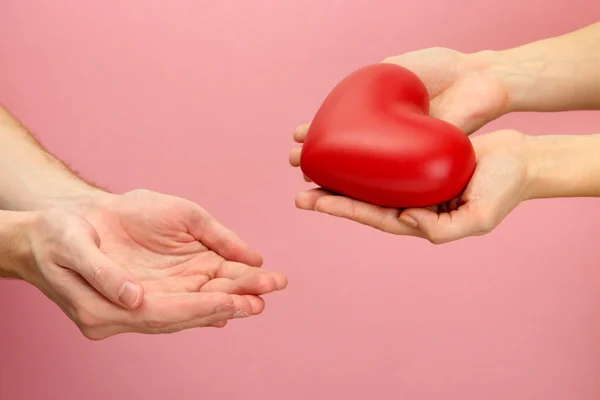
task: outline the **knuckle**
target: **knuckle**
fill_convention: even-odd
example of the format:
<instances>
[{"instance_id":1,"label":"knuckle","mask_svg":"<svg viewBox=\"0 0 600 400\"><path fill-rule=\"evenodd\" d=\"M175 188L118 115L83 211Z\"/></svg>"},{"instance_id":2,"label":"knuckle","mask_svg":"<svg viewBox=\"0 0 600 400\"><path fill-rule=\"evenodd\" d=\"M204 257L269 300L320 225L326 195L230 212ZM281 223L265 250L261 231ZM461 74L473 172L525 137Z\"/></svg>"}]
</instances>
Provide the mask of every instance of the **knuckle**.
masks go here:
<instances>
[{"instance_id":1,"label":"knuckle","mask_svg":"<svg viewBox=\"0 0 600 400\"><path fill-rule=\"evenodd\" d=\"M86 307L82 305L78 305L73 308L72 314L73 318L80 329L86 331L93 330L102 326L103 326L103 322L101 318L99 318L92 312Z\"/></svg>"},{"instance_id":2,"label":"knuckle","mask_svg":"<svg viewBox=\"0 0 600 400\"><path fill-rule=\"evenodd\" d=\"M431 244L438 245L442 244L441 240L435 237L428 237L428 239L427 239Z\"/></svg>"},{"instance_id":3,"label":"knuckle","mask_svg":"<svg viewBox=\"0 0 600 400\"><path fill-rule=\"evenodd\" d=\"M81 239L82 235L82 231L80 225L72 223L68 221L64 221L61 229L59 235L59 241L63 244L69 246L75 242Z\"/></svg>"},{"instance_id":4,"label":"knuckle","mask_svg":"<svg viewBox=\"0 0 600 400\"><path fill-rule=\"evenodd\" d=\"M44 237L48 238L51 237L53 242L62 244L63 242L68 241L80 235L79 229L76 229L77 225L73 223L71 214L70 213L60 209L51 209L39 213L34 221L36 230L42 233Z\"/></svg>"},{"instance_id":5,"label":"knuckle","mask_svg":"<svg viewBox=\"0 0 600 400\"><path fill-rule=\"evenodd\" d=\"M365 215L364 210L357 206L357 203L353 201L348 201L347 206L342 209L346 212L342 212L343 216L352 220L357 221L361 221L365 220Z\"/></svg>"},{"instance_id":6,"label":"knuckle","mask_svg":"<svg viewBox=\"0 0 600 400\"><path fill-rule=\"evenodd\" d=\"M109 336L101 334L97 329L85 327L80 327L80 331L85 338L92 341L99 341L107 338Z\"/></svg>"},{"instance_id":7,"label":"knuckle","mask_svg":"<svg viewBox=\"0 0 600 400\"><path fill-rule=\"evenodd\" d=\"M274 277L266 274L258 274L255 279L256 279L255 287L257 293L268 293L272 291L276 286L276 281Z\"/></svg>"},{"instance_id":8,"label":"knuckle","mask_svg":"<svg viewBox=\"0 0 600 400\"><path fill-rule=\"evenodd\" d=\"M216 328L221 328L221 329L226 327L228 322L227 320L222 320L213 323L207 326L210 326Z\"/></svg>"},{"instance_id":9,"label":"knuckle","mask_svg":"<svg viewBox=\"0 0 600 400\"><path fill-rule=\"evenodd\" d=\"M105 265L101 264L96 264L98 265L93 265L89 266L90 272L90 283L97 285L103 285L107 280L109 271Z\"/></svg>"},{"instance_id":10,"label":"knuckle","mask_svg":"<svg viewBox=\"0 0 600 400\"><path fill-rule=\"evenodd\" d=\"M235 244L229 235L223 234L216 239L216 248L220 250L220 252L228 252L234 249L235 248Z\"/></svg>"},{"instance_id":11,"label":"knuckle","mask_svg":"<svg viewBox=\"0 0 600 400\"><path fill-rule=\"evenodd\" d=\"M485 219L487 220L483 220L478 223L474 232L474 235L482 235L486 234L490 232L494 229L496 224L491 220Z\"/></svg>"},{"instance_id":12,"label":"knuckle","mask_svg":"<svg viewBox=\"0 0 600 400\"><path fill-rule=\"evenodd\" d=\"M479 235L486 234L490 232L495 228L497 224L496 220L492 214L482 212L477 215L475 219L474 228L474 234Z\"/></svg>"},{"instance_id":13,"label":"knuckle","mask_svg":"<svg viewBox=\"0 0 600 400\"><path fill-rule=\"evenodd\" d=\"M443 236L437 233L430 233L427 237L427 239L430 243L435 245L439 245L443 244L447 242L447 239Z\"/></svg>"},{"instance_id":14,"label":"knuckle","mask_svg":"<svg viewBox=\"0 0 600 400\"><path fill-rule=\"evenodd\" d=\"M52 208L48 210L47 210L42 213L42 215L45 221L56 221L65 222L70 216L71 218L71 213L65 210L66 209L56 208Z\"/></svg>"}]
</instances>

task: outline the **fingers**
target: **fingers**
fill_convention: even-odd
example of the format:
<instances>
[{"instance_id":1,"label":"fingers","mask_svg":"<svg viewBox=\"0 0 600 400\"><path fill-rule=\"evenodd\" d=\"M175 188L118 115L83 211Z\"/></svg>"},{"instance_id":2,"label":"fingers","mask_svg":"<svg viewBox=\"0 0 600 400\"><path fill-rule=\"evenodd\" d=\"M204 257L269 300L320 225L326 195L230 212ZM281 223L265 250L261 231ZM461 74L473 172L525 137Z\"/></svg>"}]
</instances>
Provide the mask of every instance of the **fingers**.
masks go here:
<instances>
[{"instance_id":1,"label":"fingers","mask_svg":"<svg viewBox=\"0 0 600 400\"><path fill-rule=\"evenodd\" d=\"M276 291L283 290L287 285L287 278L282 274L275 272L266 271L258 268L254 268L240 263L230 262L224 262L216 273L215 278L211 280L201 287L200 291L219 292L223 292L231 294L241 294L262 295Z\"/></svg>"},{"instance_id":2,"label":"fingers","mask_svg":"<svg viewBox=\"0 0 600 400\"><path fill-rule=\"evenodd\" d=\"M490 208L476 202L461 203L462 199L456 198L440 206L424 208L412 208L401 211L377 206L341 196L333 195L321 189L315 189L299 193L296 199L296 206L301 209L317 211L337 217L347 219L391 234L412 236L424 238L435 244L441 244L471 236L475 236L487 234L498 225L498 220Z\"/></svg>"},{"instance_id":3,"label":"fingers","mask_svg":"<svg viewBox=\"0 0 600 400\"><path fill-rule=\"evenodd\" d=\"M188 210L187 217L188 228L190 232L196 239L215 252L227 260L235 261L250 265L254 267L260 267L263 262L262 257L237 235L219 222L211 215L199 206L192 203Z\"/></svg>"},{"instance_id":4,"label":"fingers","mask_svg":"<svg viewBox=\"0 0 600 400\"><path fill-rule=\"evenodd\" d=\"M252 295L241 295L240 298L244 300L244 304L248 304L248 308L244 308L248 315L249 316L255 316L259 315L264 311L265 307L265 302L261 297ZM236 297L234 294L234 298Z\"/></svg>"},{"instance_id":5,"label":"fingers","mask_svg":"<svg viewBox=\"0 0 600 400\"><path fill-rule=\"evenodd\" d=\"M440 74L439 69L434 67L440 63L439 56L427 49L425 52L422 50L409 52L384 59L382 62L399 65L411 71L417 75L426 87L430 97L433 99L449 87L453 79L452 75L447 74L452 71L447 71L443 74Z\"/></svg>"},{"instance_id":6,"label":"fingers","mask_svg":"<svg viewBox=\"0 0 600 400\"><path fill-rule=\"evenodd\" d=\"M302 148L295 148L291 150L289 157L289 163L294 167L299 167L301 164L301 158ZM299 143L303 143L306 136L308 130L309 124L305 124L297 128L294 133L294 140ZM306 182L312 182L312 180L305 175L303 177Z\"/></svg>"},{"instance_id":7,"label":"fingers","mask_svg":"<svg viewBox=\"0 0 600 400\"><path fill-rule=\"evenodd\" d=\"M306 137L310 124L307 123L297 127L293 134L293 137L295 141L299 143L303 143Z\"/></svg>"},{"instance_id":8,"label":"fingers","mask_svg":"<svg viewBox=\"0 0 600 400\"><path fill-rule=\"evenodd\" d=\"M301 148L292 149L290 153L289 160L290 164L294 167L299 167L301 164L301 154L302 150ZM312 180L305 175L303 175L304 180L307 182L312 182Z\"/></svg>"},{"instance_id":9,"label":"fingers","mask_svg":"<svg viewBox=\"0 0 600 400\"><path fill-rule=\"evenodd\" d=\"M391 234L412 236L426 239L435 244L440 244L470 236L485 234L494 228L494 224L489 222L489 218L484 218L487 214L471 203L460 205L460 199L454 199L445 205L425 208L413 208L402 211L373 205L341 196L336 196L320 189L316 189L299 193L296 199L296 204L300 209L313 210L353 221ZM439 212L442 210L449 210L449 212Z\"/></svg>"},{"instance_id":10,"label":"fingers","mask_svg":"<svg viewBox=\"0 0 600 400\"><path fill-rule=\"evenodd\" d=\"M101 252L93 239L82 234L78 234L77 236L69 239L67 244L63 246L57 253L54 261L62 267L70 269L83 277L88 283L109 300L118 305L129 309L133 309L139 306L142 301L144 294L142 286L138 284L136 279L124 268L116 263Z\"/></svg>"},{"instance_id":11,"label":"fingers","mask_svg":"<svg viewBox=\"0 0 600 400\"><path fill-rule=\"evenodd\" d=\"M295 201L296 207L300 209L314 211L316 202L322 197L331 196L332 194L324 190L320 189L311 189L313 190L304 191L297 194Z\"/></svg>"},{"instance_id":12,"label":"fingers","mask_svg":"<svg viewBox=\"0 0 600 400\"><path fill-rule=\"evenodd\" d=\"M150 295L140 309L138 315L130 318L134 325L130 328L145 333L169 333L196 328L217 325L225 326L227 320L241 318L258 315L264 311L264 302L260 297L247 295L228 295L224 293L199 292L195 293L164 295Z\"/></svg>"},{"instance_id":13,"label":"fingers","mask_svg":"<svg viewBox=\"0 0 600 400\"><path fill-rule=\"evenodd\" d=\"M419 236L420 232L399 220L399 210L390 208L385 208L363 202L345 197L333 195L321 189L315 189L299 193L296 199L296 206L301 209L312 210L331 215L337 217L351 220L364 225L389 233L400 235L410 235Z\"/></svg>"},{"instance_id":14,"label":"fingers","mask_svg":"<svg viewBox=\"0 0 600 400\"><path fill-rule=\"evenodd\" d=\"M289 160L290 164L294 167L299 167L300 165L301 153L302 149L300 148L293 148L290 153Z\"/></svg>"},{"instance_id":15,"label":"fingers","mask_svg":"<svg viewBox=\"0 0 600 400\"><path fill-rule=\"evenodd\" d=\"M321 189L315 189L299 193L296 199L296 204L299 209L312 210L347 219L391 234L412 236L424 238L435 244L440 244L460 239L469 236L483 235L491 231L497 224L496 220L491 212L481 205L473 202L460 205L460 200L454 199L447 204L437 207L407 209L403 211L381 207L344 197L333 195ZM449 212L440 212L447 209Z\"/></svg>"},{"instance_id":16,"label":"fingers","mask_svg":"<svg viewBox=\"0 0 600 400\"><path fill-rule=\"evenodd\" d=\"M301 155L302 149L300 148L294 148L290 153L289 160L290 164L294 167L299 167L301 164ZM305 175L303 175L303 179L307 182L313 182L310 178Z\"/></svg>"},{"instance_id":17,"label":"fingers","mask_svg":"<svg viewBox=\"0 0 600 400\"><path fill-rule=\"evenodd\" d=\"M449 242L471 236L483 235L491 231L497 224L494 218L490 217L492 214L480 205L471 202L459 206L454 210L450 204L450 212L437 213L426 209L408 209L403 211L401 216L414 222L414 226L423 233L424 237L434 244L440 244Z\"/></svg>"},{"instance_id":18,"label":"fingers","mask_svg":"<svg viewBox=\"0 0 600 400\"><path fill-rule=\"evenodd\" d=\"M173 333L189 329L212 326L224 327L229 319L243 318L261 313L264 309L264 301L256 296L245 296L231 295L224 293L198 292L200 293L148 294L142 306L133 311L114 313L113 318L119 332L102 332L106 336L124 332L133 332L153 334Z\"/></svg>"},{"instance_id":19,"label":"fingers","mask_svg":"<svg viewBox=\"0 0 600 400\"><path fill-rule=\"evenodd\" d=\"M147 293L142 304L134 310L129 310L116 306L98 294L94 295L85 293L87 289L83 286L83 291L75 291L70 294L67 303L72 305L65 308L69 315L77 324L82 333L91 340L99 340L122 333L134 332L148 334L156 334L171 333L194 328L207 327L224 327L230 319L243 318L258 315L264 311L265 305L263 299L254 295L232 295L220 292L162 293Z\"/></svg>"},{"instance_id":20,"label":"fingers","mask_svg":"<svg viewBox=\"0 0 600 400\"><path fill-rule=\"evenodd\" d=\"M249 316L244 312L234 313L233 317L228 314L223 313L215 314L209 317L202 317L195 319L185 321L180 323L176 323L168 325L160 325L154 328L141 330L135 332L147 334L171 334L191 329L215 327L216 328L223 328L227 325L229 320L237 318L245 318ZM127 330L131 332L131 329Z\"/></svg>"},{"instance_id":21,"label":"fingers","mask_svg":"<svg viewBox=\"0 0 600 400\"><path fill-rule=\"evenodd\" d=\"M128 315L132 321L140 325L153 326L179 324L187 321L210 317L216 314L224 319L238 311L233 297L225 293L179 293L165 294L161 293L159 294L149 294L146 299L143 306L136 313Z\"/></svg>"},{"instance_id":22,"label":"fingers","mask_svg":"<svg viewBox=\"0 0 600 400\"><path fill-rule=\"evenodd\" d=\"M224 292L232 294L244 294L263 295L275 291L275 282L272 276L263 276L263 277L256 275L233 280L222 278L217 278L210 281L201 287L200 291L205 292Z\"/></svg>"},{"instance_id":23,"label":"fingers","mask_svg":"<svg viewBox=\"0 0 600 400\"><path fill-rule=\"evenodd\" d=\"M239 263L224 261L221 268L209 273L203 269L186 276L174 276L160 280L144 282L145 292L154 292L171 293L204 291L215 292L222 292L230 294L248 294L261 295L285 289L288 282L287 277L280 273L269 271Z\"/></svg>"},{"instance_id":24,"label":"fingers","mask_svg":"<svg viewBox=\"0 0 600 400\"><path fill-rule=\"evenodd\" d=\"M223 328L227 325L227 321L219 321L210 325L211 327L218 328Z\"/></svg>"}]
</instances>

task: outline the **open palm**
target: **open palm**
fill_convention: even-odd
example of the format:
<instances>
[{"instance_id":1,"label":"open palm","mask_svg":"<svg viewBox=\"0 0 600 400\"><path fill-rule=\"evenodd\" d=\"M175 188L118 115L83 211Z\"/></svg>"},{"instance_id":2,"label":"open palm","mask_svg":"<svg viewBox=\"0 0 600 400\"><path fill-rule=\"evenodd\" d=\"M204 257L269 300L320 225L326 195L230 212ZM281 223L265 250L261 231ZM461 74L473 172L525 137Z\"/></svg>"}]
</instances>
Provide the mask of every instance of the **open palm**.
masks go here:
<instances>
[{"instance_id":1,"label":"open palm","mask_svg":"<svg viewBox=\"0 0 600 400\"><path fill-rule=\"evenodd\" d=\"M112 263L121 267L129 280L141 284L143 299L137 308L127 310L88 286L89 281L96 287L111 292L112 279L121 284L124 277L113 274L114 270L98 268L84 280L69 271L62 279L68 282L70 297L84 298L83 303L94 305L86 308L82 322L81 309L76 321L95 331L90 336L103 338L124 331L156 333L171 332L198 326L224 327L228 319L260 314L264 308L264 300L259 296L285 288L287 281L284 275L261 269L262 258L236 235L224 227L202 208L194 203L184 199L144 190L137 190L121 195L109 195L80 206L77 213L85 223L89 223L96 248ZM112 320L109 325L104 320L108 314Z\"/></svg>"},{"instance_id":2,"label":"open palm","mask_svg":"<svg viewBox=\"0 0 600 400\"><path fill-rule=\"evenodd\" d=\"M473 137L471 140L476 152L477 166L469 183L461 194L448 202L434 207L401 209L385 208L346 197L333 194L323 189L313 189L301 192L296 196L296 206L301 209L317 211L337 217L344 218L392 234L420 237L436 244L444 243L470 236L487 234L500 224L511 211L523 201L528 199L529 171L529 155L526 135L519 132L506 130Z\"/></svg>"}]
</instances>

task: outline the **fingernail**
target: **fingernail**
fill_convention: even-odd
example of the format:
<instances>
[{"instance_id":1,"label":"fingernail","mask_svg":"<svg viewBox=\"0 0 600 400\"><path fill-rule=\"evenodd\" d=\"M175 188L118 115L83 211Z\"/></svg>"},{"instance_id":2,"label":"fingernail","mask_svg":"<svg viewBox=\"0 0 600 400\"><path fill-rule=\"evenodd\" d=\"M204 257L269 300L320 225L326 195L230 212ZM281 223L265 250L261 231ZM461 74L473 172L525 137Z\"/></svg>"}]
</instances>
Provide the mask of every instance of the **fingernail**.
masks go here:
<instances>
[{"instance_id":1,"label":"fingernail","mask_svg":"<svg viewBox=\"0 0 600 400\"><path fill-rule=\"evenodd\" d=\"M399 221L414 228L417 228L418 226L418 222L413 218L409 216L402 215L399 217Z\"/></svg>"},{"instance_id":2,"label":"fingernail","mask_svg":"<svg viewBox=\"0 0 600 400\"><path fill-rule=\"evenodd\" d=\"M121 303L129 307L134 307L138 303L140 295L140 287L132 282L128 281L121 287L118 298Z\"/></svg>"},{"instance_id":3,"label":"fingernail","mask_svg":"<svg viewBox=\"0 0 600 400\"><path fill-rule=\"evenodd\" d=\"M233 318L244 318L249 317L249 314L243 310L239 310L233 314Z\"/></svg>"}]
</instances>

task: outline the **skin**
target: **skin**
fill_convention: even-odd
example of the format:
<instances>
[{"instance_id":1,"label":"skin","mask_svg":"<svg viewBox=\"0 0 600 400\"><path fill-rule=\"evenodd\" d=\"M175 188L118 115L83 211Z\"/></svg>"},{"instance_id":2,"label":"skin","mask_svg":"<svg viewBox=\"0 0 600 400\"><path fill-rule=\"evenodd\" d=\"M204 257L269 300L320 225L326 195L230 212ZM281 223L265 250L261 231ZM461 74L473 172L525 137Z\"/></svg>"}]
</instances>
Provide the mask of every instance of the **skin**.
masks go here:
<instances>
[{"instance_id":1,"label":"skin","mask_svg":"<svg viewBox=\"0 0 600 400\"><path fill-rule=\"evenodd\" d=\"M122 194L114 194L81 179L63 163L46 151L34 137L5 109L0 110L0 210L0 276L24 280L34 285L61 308L87 338L97 340L128 332L145 333L169 333L197 327L224 327L230 319L259 315L266 307L262 296L286 288L287 278L279 273L262 269L263 258L234 233L223 226L203 208L189 200L145 190L137 190Z\"/></svg>"},{"instance_id":2,"label":"skin","mask_svg":"<svg viewBox=\"0 0 600 400\"><path fill-rule=\"evenodd\" d=\"M561 135L531 136L511 129L470 137L478 158L476 169L470 182L461 195L444 204L431 208L394 209L384 208L330 193L320 188L301 192L296 196L296 206L301 209L320 212L360 223L391 234L417 236L438 245L466 237L490 233L521 202L534 199L556 197L600 197L600 135ZM423 80L430 94L432 116L454 124L470 135L486 124L510 112L530 111L547 112L600 109L600 22L573 32L510 49L466 54L445 48L430 48L388 58L382 62L398 64L412 70ZM303 144L309 124L296 128L293 136L296 143ZM290 165L300 167L301 147L290 151Z\"/></svg>"}]
</instances>

